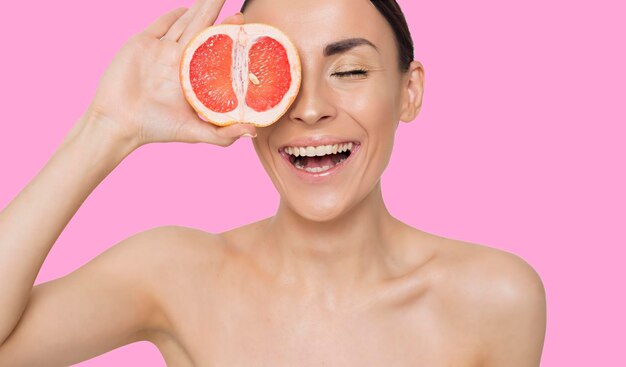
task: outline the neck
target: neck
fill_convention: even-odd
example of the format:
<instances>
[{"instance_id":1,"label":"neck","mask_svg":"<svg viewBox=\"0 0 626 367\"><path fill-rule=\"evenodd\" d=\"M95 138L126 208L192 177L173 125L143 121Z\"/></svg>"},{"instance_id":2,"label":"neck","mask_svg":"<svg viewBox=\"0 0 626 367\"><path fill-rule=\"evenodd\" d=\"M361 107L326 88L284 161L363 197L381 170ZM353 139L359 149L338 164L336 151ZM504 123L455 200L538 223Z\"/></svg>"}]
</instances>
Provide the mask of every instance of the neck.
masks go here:
<instances>
[{"instance_id":1,"label":"neck","mask_svg":"<svg viewBox=\"0 0 626 367\"><path fill-rule=\"evenodd\" d=\"M400 222L391 216L384 205L379 181L374 189L357 205L339 216L327 221L312 221L299 215L281 201L278 211L267 223L266 229L267 249L276 266L277 278L286 283L292 284L305 291L307 295L320 296L329 299L341 293L349 293L363 285L381 278L387 273L391 242L397 237Z\"/></svg>"}]
</instances>

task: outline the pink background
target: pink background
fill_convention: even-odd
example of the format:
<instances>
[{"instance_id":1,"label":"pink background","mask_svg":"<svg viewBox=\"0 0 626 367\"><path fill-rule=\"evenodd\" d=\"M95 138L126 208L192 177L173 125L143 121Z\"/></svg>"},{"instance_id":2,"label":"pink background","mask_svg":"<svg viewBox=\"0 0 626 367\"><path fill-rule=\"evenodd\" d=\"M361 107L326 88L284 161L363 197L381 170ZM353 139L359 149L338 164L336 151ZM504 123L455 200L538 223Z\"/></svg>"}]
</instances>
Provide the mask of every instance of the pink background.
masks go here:
<instances>
[{"instance_id":1,"label":"pink background","mask_svg":"<svg viewBox=\"0 0 626 367\"><path fill-rule=\"evenodd\" d=\"M528 261L543 278L548 298L548 324L542 366L625 366L624 352L624 263L626 203L624 104L626 80L624 45L626 10L621 0L579 1L552 0L506 1L496 0L400 1L406 13L416 46L415 56L425 67L426 81L423 111L413 124L400 124L393 157L382 181L386 202L392 214L413 226L443 236L478 243L516 253ZM12 1L3 3L1 31L4 46L1 61L2 128L0 134L0 207L4 208L43 166L91 100L101 74L124 41L167 10L193 2L136 0L84 1L59 0L35 2ZM242 139L227 149L203 144L155 144L142 147L126 159L88 198L53 247L37 279L37 284L68 274L124 238L151 227L172 224L196 227L209 231L221 231L274 214L279 198L256 156L249 140ZM141 341L78 364L84 367L106 366L165 365L155 346ZM218 21L239 9L240 0L228 1Z\"/></svg>"}]
</instances>

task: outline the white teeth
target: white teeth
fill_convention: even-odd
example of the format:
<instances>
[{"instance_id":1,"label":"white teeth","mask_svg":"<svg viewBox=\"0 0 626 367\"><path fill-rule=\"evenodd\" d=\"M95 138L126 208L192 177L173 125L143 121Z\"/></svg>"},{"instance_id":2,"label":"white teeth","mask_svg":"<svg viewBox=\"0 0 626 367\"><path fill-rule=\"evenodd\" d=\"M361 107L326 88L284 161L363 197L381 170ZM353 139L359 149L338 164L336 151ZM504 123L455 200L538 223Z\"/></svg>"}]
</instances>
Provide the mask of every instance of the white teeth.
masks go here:
<instances>
[{"instance_id":1,"label":"white teeth","mask_svg":"<svg viewBox=\"0 0 626 367\"><path fill-rule=\"evenodd\" d=\"M351 142L349 143L340 145L338 151L339 152L343 152L349 150L351 151L353 146L353 143Z\"/></svg>"},{"instance_id":2,"label":"white teeth","mask_svg":"<svg viewBox=\"0 0 626 367\"><path fill-rule=\"evenodd\" d=\"M315 148L315 152L316 156L323 156L327 154L330 154L330 146L319 146Z\"/></svg>"},{"instance_id":3,"label":"white teeth","mask_svg":"<svg viewBox=\"0 0 626 367\"><path fill-rule=\"evenodd\" d=\"M325 171L331 168L331 166L325 166L321 167L305 168L304 169L305 171L314 173L321 172Z\"/></svg>"},{"instance_id":4,"label":"white teeth","mask_svg":"<svg viewBox=\"0 0 626 367\"><path fill-rule=\"evenodd\" d=\"M284 150L287 154L293 155L297 157L302 156L313 157L339 153L352 150L354 145L351 141L350 143L317 146L297 147L285 147ZM319 167L308 167L306 168L302 165L300 160L297 160L293 163L296 168L304 170L311 173L315 173L327 171L335 165L340 163L347 158L343 158L335 164Z\"/></svg>"},{"instance_id":5,"label":"white teeth","mask_svg":"<svg viewBox=\"0 0 626 367\"><path fill-rule=\"evenodd\" d=\"M299 163L300 162L295 162L294 165L296 168L304 170L308 172L314 173L321 172L325 171L333 167L334 165L320 167L306 168ZM342 159L338 161L335 165L336 165L339 164L345 160L346 160L346 158L342 158Z\"/></svg>"},{"instance_id":6,"label":"white teeth","mask_svg":"<svg viewBox=\"0 0 626 367\"><path fill-rule=\"evenodd\" d=\"M297 157L302 156L312 157L316 156L320 156L339 153L347 151L351 151L353 147L353 143L351 142L349 143L319 146L315 147L311 146L303 147L287 147L283 150L289 154Z\"/></svg>"}]
</instances>

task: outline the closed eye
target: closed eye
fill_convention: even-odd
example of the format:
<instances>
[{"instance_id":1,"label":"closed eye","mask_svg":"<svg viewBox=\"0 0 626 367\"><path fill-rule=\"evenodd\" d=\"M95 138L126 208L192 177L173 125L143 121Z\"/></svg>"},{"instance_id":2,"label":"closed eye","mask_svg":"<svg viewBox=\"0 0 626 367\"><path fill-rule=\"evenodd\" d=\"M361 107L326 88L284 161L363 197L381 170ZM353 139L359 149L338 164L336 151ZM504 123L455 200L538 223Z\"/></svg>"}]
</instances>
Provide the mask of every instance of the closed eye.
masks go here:
<instances>
[{"instance_id":1,"label":"closed eye","mask_svg":"<svg viewBox=\"0 0 626 367\"><path fill-rule=\"evenodd\" d=\"M355 69L353 70L338 72L333 73L332 75L335 75L341 78L346 77L352 78L362 76L366 76L368 73L368 71L363 69Z\"/></svg>"}]
</instances>

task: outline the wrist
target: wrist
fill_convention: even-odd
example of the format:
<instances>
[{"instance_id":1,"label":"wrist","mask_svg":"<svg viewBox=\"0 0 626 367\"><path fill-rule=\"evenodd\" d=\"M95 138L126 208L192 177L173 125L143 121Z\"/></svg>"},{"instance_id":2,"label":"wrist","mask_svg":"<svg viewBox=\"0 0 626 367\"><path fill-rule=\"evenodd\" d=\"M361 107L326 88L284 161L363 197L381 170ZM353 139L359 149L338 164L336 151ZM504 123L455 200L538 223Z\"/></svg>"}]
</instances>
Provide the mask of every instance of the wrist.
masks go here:
<instances>
[{"instance_id":1,"label":"wrist","mask_svg":"<svg viewBox=\"0 0 626 367\"><path fill-rule=\"evenodd\" d=\"M67 150L74 151L78 150L83 157L93 161L98 161L109 162L106 164L115 166L141 145L132 134L125 133L121 127L115 122L100 114L95 113L88 109L80 118L57 149L55 155Z\"/></svg>"},{"instance_id":2,"label":"wrist","mask_svg":"<svg viewBox=\"0 0 626 367\"><path fill-rule=\"evenodd\" d=\"M90 108L86 112L81 118L79 123L80 127L77 134L81 139L85 139L97 142L103 147L120 153L123 158L136 149L141 145L138 140L138 135L128 129L125 129L122 124Z\"/></svg>"}]
</instances>

